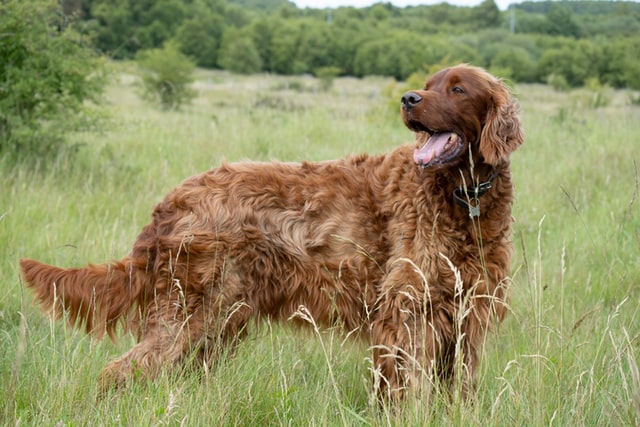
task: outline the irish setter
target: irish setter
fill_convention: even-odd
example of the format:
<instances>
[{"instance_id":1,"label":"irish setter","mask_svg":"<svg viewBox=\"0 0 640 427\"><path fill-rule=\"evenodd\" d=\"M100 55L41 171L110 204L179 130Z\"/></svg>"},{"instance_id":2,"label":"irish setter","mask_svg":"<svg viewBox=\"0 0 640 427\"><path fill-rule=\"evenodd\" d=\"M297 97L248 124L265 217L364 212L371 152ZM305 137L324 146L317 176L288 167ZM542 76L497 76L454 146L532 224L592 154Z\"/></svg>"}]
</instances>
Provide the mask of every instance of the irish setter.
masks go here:
<instances>
[{"instance_id":1,"label":"irish setter","mask_svg":"<svg viewBox=\"0 0 640 427\"><path fill-rule=\"evenodd\" d=\"M179 364L195 355L211 361L244 336L249 319L287 320L305 315L324 325L338 325L370 341L373 354L374 388L382 398L400 399L409 390L428 390L436 381L460 386L466 391L472 387L488 330L505 315L508 295L513 190L508 156L523 142L518 106L505 85L482 69L460 64L434 74L421 89L408 92L401 99L401 114L406 126L416 134L416 142L383 155L359 155L318 163L223 163L220 167L187 179L155 207L150 224L143 228L129 255L120 261L78 268L58 268L27 259L20 260L23 277L39 303L59 316L66 312L71 323L101 337L105 332L114 338L119 323L138 337L138 343L123 356L110 362L100 375L100 390L105 391L140 375L152 378L164 367Z\"/></svg>"}]
</instances>

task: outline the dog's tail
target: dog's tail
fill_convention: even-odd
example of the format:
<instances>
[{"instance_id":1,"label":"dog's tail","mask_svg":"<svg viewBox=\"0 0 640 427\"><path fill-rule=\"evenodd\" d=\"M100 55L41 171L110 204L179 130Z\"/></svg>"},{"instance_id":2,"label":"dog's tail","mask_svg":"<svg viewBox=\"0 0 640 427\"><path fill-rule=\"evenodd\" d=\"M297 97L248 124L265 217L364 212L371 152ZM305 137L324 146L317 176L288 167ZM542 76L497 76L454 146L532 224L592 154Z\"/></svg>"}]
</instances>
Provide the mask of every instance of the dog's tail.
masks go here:
<instances>
[{"instance_id":1,"label":"dog's tail","mask_svg":"<svg viewBox=\"0 0 640 427\"><path fill-rule=\"evenodd\" d=\"M117 326L121 322L125 330L135 328L135 321L140 313L135 312L134 308L144 309L143 304L144 272L134 267L130 259L126 257L123 261L97 265L89 265L84 268L75 268L65 269L44 264L34 260L22 259L20 263L23 277L28 287L34 290L36 300L46 309L52 312L57 319L66 311L71 326L84 327L87 333L102 337L105 332L114 340Z\"/></svg>"}]
</instances>

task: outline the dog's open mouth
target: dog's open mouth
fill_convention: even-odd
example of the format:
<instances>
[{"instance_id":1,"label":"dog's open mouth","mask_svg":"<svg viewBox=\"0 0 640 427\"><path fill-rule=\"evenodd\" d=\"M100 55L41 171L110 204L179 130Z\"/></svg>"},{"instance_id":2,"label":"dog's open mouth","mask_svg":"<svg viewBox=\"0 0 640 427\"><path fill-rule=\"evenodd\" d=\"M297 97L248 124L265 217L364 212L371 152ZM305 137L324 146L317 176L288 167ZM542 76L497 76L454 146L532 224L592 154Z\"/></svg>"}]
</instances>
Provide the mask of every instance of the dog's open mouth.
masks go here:
<instances>
[{"instance_id":1,"label":"dog's open mouth","mask_svg":"<svg viewBox=\"0 0 640 427\"><path fill-rule=\"evenodd\" d=\"M416 164L424 168L432 166L445 164L458 157L464 148L464 142L461 136L453 132L434 132L422 147L415 149L413 157Z\"/></svg>"}]
</instances>

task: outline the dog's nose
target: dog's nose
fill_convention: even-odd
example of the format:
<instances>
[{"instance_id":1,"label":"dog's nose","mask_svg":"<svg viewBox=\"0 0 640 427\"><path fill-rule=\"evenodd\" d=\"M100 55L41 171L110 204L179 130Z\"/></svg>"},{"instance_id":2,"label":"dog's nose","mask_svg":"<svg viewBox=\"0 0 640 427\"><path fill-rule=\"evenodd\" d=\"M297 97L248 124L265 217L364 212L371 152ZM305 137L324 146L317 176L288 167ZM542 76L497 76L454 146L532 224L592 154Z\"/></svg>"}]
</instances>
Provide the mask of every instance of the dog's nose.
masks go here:
<instances>
[{"instance_id":1,"label":"dog's nose","mask_svg":"<svg viewBox=\"0 0 640 427\"><path fill-rule=\"evenodd\" d=\"M401 97L402 108L406 110L409 110L413 108L422 101L422 97L418 94L415 92L409 91L411 92L407 92Z\"/></svg>"}]
</instances>

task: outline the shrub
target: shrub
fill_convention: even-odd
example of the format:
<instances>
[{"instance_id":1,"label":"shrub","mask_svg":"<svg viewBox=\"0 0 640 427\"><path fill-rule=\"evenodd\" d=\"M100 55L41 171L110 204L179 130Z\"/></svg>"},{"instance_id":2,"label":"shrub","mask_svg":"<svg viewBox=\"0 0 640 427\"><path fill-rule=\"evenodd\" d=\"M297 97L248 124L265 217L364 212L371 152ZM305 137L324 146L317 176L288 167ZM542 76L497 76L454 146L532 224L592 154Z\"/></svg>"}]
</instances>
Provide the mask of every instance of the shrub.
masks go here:
<instances>
[{"instance_id":1,"label":"shrub","mask_svg":"<svg viewBox=\"0 0 640 427\"><path fill-rule=\"evenodd\" d=\"M319 79L320 85L320 90L325 92L331 89L333 85L335 78L339 76L341 72L340 68L333 66L327 66L325 67L321 67L315 70L315 76Z\"/></svg>"},{"instance_id":2,"label":"shrub","mask_svg":"<svg viewBox=\"0 0 640 427\"><path fill-rule=\"evenodd\" d=\"M81 36L76 32L63 14L58 2L46 0L5 0L0 3L0 96L0 152L10 153L19 157L44 157L57 153L62 146L67 133L80 127L90 118L86 100L97 101L106 81L100 59Z\"/></svg>"},{"instance_id":3,"label":"shrub","mask_svg":"<svg viewBox=\"0 0 640 427\"><path fill-rule=\"evenodd\" d=\"M187 57L181 53L175 43L167 42L162 48L140 51L136 57L138 63L142 70L142 97L158 105L164 109L179 109L182 105L191 101L195 96L195 91L189 87L193 80L193 74L195 70L195 64Z\"/></svg>"},{"instance_id":4,"label":"shrub","mask_svg":"<svg viewBox=\"0 0 640 427\"><path fill-rule=\"evenodd\" d=\"M585 87L588 91L590 95L588 105L592 108L597 108L606 107L610 105L612 100L611 91L607 85L603 85L597 78L590 78L585 82Z\"/></svg>"},{"instance_id":5,"label":"shrub","mask_svg":"<svg viewBox=\"0 0 640 427\"><path fill-rule=\"evenodd\" d=\"M561 92L567 91L571 88L564 76L560 74L550 74L547 78L547 84L551 86L555 90Z\"/></svg>"}]
</instances>

